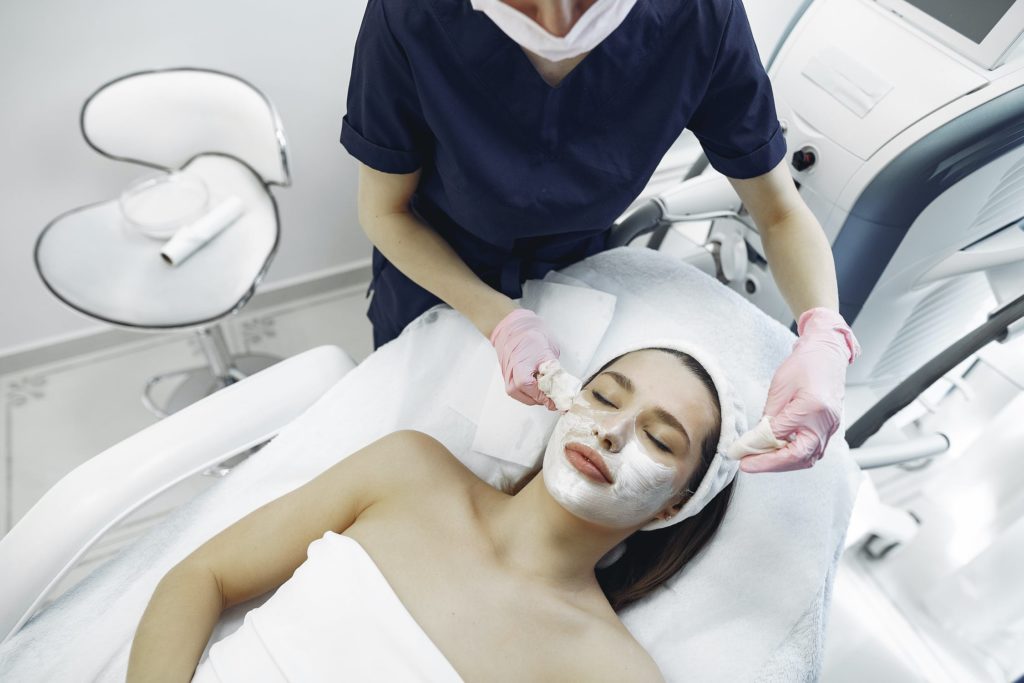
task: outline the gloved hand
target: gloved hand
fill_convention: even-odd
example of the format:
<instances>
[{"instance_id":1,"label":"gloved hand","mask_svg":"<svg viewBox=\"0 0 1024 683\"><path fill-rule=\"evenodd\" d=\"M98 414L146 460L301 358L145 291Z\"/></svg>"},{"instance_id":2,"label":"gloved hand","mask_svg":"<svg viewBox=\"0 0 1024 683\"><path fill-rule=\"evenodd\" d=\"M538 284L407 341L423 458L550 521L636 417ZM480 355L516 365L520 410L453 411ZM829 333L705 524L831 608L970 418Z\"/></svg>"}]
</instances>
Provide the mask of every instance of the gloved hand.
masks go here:
<instances>
[{"instance_id":1,"label":"gloved hand","mask_svg":"<svg viewBox=\"0 0 1024 683\"><path fill-rule=\"evenodd\" d=\"M527 405L544 405L551 410L556 410L554 402L543 393L538 386L537 374L541 363L558 358L560 353L558 346L548 333L542 319L532 311L520 308L513 311L500 321L490 335L490 340L497 352L507 392L510 396Z\"/></svg>"},{"instance_id":2,"label":"gloved hand","mask_svg":"<svg viewBox=\"0 0 1024 683\"><path fill-rule=\"evenodd\" d=\"M838 428L841 415L847 366L860 354L859 344L842 316L828 308L814 308L803 312L798 321L799 339L795 342L791 354L778 368L771 383L764 413L769 418L774 436L789 443L776 450L743 458L739 467L745 472L782 472L810 467L822 456L830 438Z\"/></svg>"}]
</instances>

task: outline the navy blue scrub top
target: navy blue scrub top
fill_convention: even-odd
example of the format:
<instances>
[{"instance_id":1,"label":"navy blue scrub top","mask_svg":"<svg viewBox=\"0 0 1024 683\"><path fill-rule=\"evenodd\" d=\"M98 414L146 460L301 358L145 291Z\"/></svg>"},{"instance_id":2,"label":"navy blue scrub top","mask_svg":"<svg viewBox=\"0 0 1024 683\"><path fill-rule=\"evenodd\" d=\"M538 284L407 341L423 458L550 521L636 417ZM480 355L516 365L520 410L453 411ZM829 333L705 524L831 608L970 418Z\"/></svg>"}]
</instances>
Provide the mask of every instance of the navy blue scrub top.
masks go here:
<instances>
[{"instance_id":1,"label":"navy blue scrub top","mask_svg":"<svg viewBox=\"0 0 1024 683\"><path fill-rule=\"evenodd\" d=\"M644 188L665 153L686 127L695 134L714 169L732 178L750 178L771 171L785 155L786 145L776 115L773 94L740 0L638 0L626 19L554 88L543 80L518 44L466 0L369 0L357 40L340 143L365 165L389 174L423 171L410 208L444 238L483 281L512 298L521 297L521 283L605 249L610 226ZM373 324L375 348L397 336L407 323L440 300L411 281L374 248L369 317Z\"/></svg>"}]
</instances>

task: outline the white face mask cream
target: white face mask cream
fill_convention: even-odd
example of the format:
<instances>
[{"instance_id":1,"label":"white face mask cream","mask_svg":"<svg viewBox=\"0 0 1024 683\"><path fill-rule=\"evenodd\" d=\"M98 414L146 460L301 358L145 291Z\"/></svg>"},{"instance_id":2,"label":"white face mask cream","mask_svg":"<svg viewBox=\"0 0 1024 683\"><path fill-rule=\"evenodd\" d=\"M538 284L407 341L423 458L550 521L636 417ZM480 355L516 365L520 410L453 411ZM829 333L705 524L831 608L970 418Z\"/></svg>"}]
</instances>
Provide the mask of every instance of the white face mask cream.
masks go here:
<instances>
[{"instance_id":1,"label":"white face mask cream","mask_svg":"<svg viewBox=\"0 0 1024 683\"><path fill-rule=\"evenodd\" d=\"M561 506L576 516L595 523L615 528L625 528L648 522L669 503L677 491L674 485L677 469L656 462L645 453L635 437L630 437L618 452L609 453L600 447L595 433L597 424L592 418L569 411L557 421L544 455L542 474L547 491ZM571 463L565 447L572 443L580 444L598 452L604 460L611 477L611 483L598 481L586 475Z\"/></svg>"}]
</instances>

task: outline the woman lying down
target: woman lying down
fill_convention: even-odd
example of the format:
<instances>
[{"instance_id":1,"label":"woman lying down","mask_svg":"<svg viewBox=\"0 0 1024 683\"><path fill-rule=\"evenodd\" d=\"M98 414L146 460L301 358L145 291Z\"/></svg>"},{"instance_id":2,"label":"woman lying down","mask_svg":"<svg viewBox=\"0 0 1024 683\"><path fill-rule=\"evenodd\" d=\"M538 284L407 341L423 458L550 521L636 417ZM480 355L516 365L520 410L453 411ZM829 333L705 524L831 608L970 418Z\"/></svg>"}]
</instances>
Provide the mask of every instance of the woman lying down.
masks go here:
<instances>
[{"instance_id":1,"label":"woman lying down","mask_svg":"<svg viewBox=\"0 0 1024 683\"><path fill-rule=\"evenodd\" d=\"M667 347L635 350L613 359L589 379L554 429L539 469L503 493L477 478L438 441L415 430L394 432L356 452L297 489L252 512L205 543L175 567L159 583L138 626L129 658L128 681L226 681L662 681L657 665L617 618L616 611L654 591L703 549L724 517L737 464L724 456L742 413L724 394L719 374L680 350ZM281 586L269 600L246 615L242 627L211 647L208 659L195 669L222 610Z\"/></svg>"}]
</instances>

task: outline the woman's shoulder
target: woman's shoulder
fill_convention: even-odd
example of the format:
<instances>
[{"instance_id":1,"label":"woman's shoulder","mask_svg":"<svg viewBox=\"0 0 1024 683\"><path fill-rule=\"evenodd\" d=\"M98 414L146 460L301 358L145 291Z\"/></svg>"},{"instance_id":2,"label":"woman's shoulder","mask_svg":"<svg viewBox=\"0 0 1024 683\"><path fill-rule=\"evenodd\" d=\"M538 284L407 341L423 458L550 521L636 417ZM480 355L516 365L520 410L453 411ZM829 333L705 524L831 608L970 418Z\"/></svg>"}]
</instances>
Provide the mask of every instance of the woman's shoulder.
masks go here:
<instances>
[{"instance_id":1,"label":"woman's shoulder","mask_svg":"<svg viewBox=\"0 0 1024 683\"><path fill-rule=\"evenodd\" d=\"M458 460L444 444L434 437L422 431L411 429L402 429L390 433L378 439L377 443L393 451L394 455L402 459L403 463L410 465L430 463L436 465L447 466L457 464Z\"/></svg>"},{"instance_id":2,"label":"woman's shoulder","mask_svg":"<svg viewBox=\"0 0 1024 683\"><path fill-rule=\"evenodd\" d=\"M421 431L406 429L393 432L375 442L382 457L388 460L378 465L389 473L389 479L393 486L400 488L413 487L419 489L427 483L433 488L450 485L464 488L484 483L470 470L442 443L435 438Z\"/></svg>"},{"instance_id":3,"label":"woman's shoulder","mask_svg":"<svg viewBox=\"0 0 1024 683\"><path fill-rule=\"evenodd\" d=\"M442 443L429 435L415 430L400 430L379 438L373 445L373 462L365 461L363 471L376 482L372 499L360 514L360 527L373 520L388 520L389 524L397 519L410 520L409 514L415 516L418 533L422 536L428 528L451 533L457 520L472 520L483 503L504 495L476 476Z\"/></svg>"}]
</instances>

